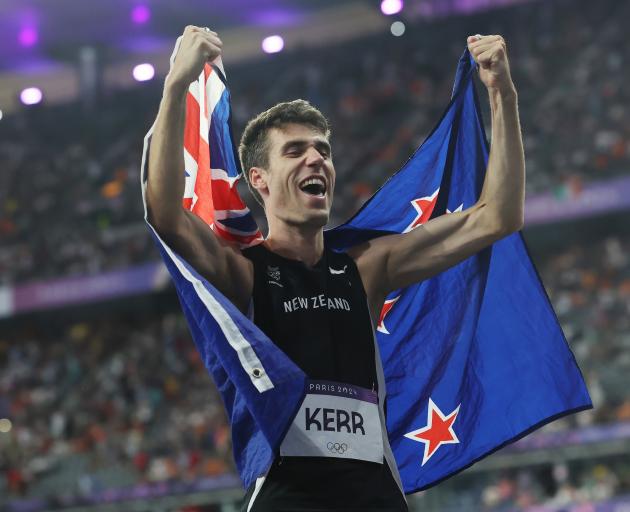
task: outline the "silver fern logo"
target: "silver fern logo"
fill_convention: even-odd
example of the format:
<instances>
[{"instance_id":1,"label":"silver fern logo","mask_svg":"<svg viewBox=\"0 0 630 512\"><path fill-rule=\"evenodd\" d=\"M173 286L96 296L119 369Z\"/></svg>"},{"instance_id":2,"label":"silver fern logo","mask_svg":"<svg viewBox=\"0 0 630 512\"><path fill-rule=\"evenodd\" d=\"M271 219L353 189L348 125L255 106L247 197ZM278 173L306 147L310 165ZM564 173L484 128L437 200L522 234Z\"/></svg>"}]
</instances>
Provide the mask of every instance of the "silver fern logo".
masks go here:
<instances>
[{"instance_id":1,"label":"silver fern logo","mask_svg":"<svg viewBox=\"0 0 630 512\"><path fill-rule=\"evenodd\" d=\"M270 279L267 283L275 285L277 286L282 287L284 286L279 282L281 276L279 267L267 266L267 274Z\"/></svg>"}]
</instances>

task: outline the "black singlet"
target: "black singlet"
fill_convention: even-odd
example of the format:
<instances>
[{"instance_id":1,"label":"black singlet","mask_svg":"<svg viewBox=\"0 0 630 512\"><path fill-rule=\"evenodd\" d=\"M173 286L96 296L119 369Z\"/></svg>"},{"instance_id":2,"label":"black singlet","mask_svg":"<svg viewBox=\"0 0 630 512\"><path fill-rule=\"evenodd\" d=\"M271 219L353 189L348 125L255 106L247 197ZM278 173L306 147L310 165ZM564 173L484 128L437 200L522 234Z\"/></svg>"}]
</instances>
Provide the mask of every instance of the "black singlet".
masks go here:
<instances>
[{"instance_id":1,"label":"black singlet","mask_svg":"<svg viewBox=\"0 0 630 512\"><path fill-rule=\"evenodd\" d=\"M312 269L298 261L285 258L268 250L261 244L243 251L243 255L254 263L253 320L310 378L349 383L377 391L377 383L374 342L366 295L355 262L346 254L326 250L321 260ZM382 464L362 461L321 457L283 457L277 456L261 487L255 493L255 485L248 489L242 511L258 512L372 511L408 511L406 502L386 462Z\"/></svg>"}]
</instances>

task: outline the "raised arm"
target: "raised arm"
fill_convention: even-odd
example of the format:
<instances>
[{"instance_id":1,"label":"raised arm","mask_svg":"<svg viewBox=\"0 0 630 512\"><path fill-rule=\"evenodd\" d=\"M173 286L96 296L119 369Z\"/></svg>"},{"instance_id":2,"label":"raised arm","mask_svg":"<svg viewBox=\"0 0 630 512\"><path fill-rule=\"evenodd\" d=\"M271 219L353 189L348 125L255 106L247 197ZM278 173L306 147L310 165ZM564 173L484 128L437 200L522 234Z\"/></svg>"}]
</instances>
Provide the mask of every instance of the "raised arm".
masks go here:
<instances>
[{"instance_id":1,"label":"raised arm","mask_svg":"<svg viewBox=\"0 0 630 512\"><path fill-rule=\"evenodd\" d=\"M243 311L247 308L253 284L253 270L249 261L241 255L238 249L219 239L205 222L182 206L182 199L184 191L183 146L187 91L190 83L197 79L205 63L214 60L221 52L222 43L216 33L197 27L189 26L184 31L174 64L165 81L164 91L153 132L148 162L147 203L149 220L163 240L190 263L202 275Z\"/></svg>"},{"instance_id":2,"label":"raised arm","mask_svg":"<svg viewBox=\"0 0 630 512\"><path fill-rule=\"evenodd\" d=\"M486 176L478 203L486 204L488 208L487 215L498 220L502 230L508 233L521 229L524 221L525 181L525 166L523 146L517 102L517 93L511 78L505 40L500 36L486 36L479 40L472 38L468 40L470 51L480 65L480 77L488 90L491 109L492 139Z\"/></svg>"},{"instance_id":3,"label":"raised arm","mask_svg":"<svg viewBox=\"0 0 630 512\"><path fill-rule=\"evenodd\" d=\"M525 185L525 170L523 149L517 105L517 93L511 78L505 43L501 36L473 37L468 39L469 49L479 65L480 78L488 90L492 112L492 140L486 175L479 201L464 211L440 216L405 234L385 236L355 248L351 252L359 267L374 314L380 309L386 295L391 291L431 277L458 263L498 240L520 229L523 224Z\"/></svg>"}]
</instances>

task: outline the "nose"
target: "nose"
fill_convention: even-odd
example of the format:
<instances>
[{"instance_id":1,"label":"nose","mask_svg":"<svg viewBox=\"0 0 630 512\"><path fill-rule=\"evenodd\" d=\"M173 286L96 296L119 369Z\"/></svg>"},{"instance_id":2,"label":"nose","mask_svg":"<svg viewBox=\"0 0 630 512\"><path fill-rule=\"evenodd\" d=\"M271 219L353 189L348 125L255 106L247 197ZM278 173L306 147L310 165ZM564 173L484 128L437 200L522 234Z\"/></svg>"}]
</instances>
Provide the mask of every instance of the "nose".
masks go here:
<instances>
[{"instance_id":1,"label":"nose","mask_svg":"<svg viewBox=\"0 0 630 512\"><path fill-rule=\"evenodd\" d=\"M306 151L306 162L308 166L318 166L322 164L324 160L323 156L315 147L311 146Z\"/></svg>"}]
</instances>

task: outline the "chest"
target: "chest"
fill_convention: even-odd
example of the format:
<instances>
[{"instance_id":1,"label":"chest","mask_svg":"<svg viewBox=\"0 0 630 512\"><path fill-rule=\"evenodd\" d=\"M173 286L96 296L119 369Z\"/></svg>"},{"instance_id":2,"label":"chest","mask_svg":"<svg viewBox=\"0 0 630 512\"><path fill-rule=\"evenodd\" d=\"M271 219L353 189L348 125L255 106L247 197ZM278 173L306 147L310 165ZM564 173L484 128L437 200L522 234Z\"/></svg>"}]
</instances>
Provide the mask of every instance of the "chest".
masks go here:
<instances>
[{"instance_id":1,"label":"chest","mask_svg":"<svg viewBox=\"0 0 630 512\"><path fill-rule=\"evenodd\" d=\"M347 265L323 265L315 269L311 269L289 266L267 264L258 271L263 275L257 276L258 291L273 311L273 315L286 323L291 323L293 319L317 319L321 321L330 317L333 321L344 320L348 321L358 315L364 316L365 297L362 289Z\"/></svg>"},{"instance_id":2,"label":"chest","mask_svg":"<svg viewBox=\"0 0 630 512\"><path fill-rule=\"evenodd\" d=\"M374 353L374 338L364 290L356 269L351 262L323 261L314 268L308 268L298 263L285 263L281 260L259 261L255 264L254 309L254 321L309 377L352 383L373 390L375 380Z\"/></svg>"}]
</instances>

